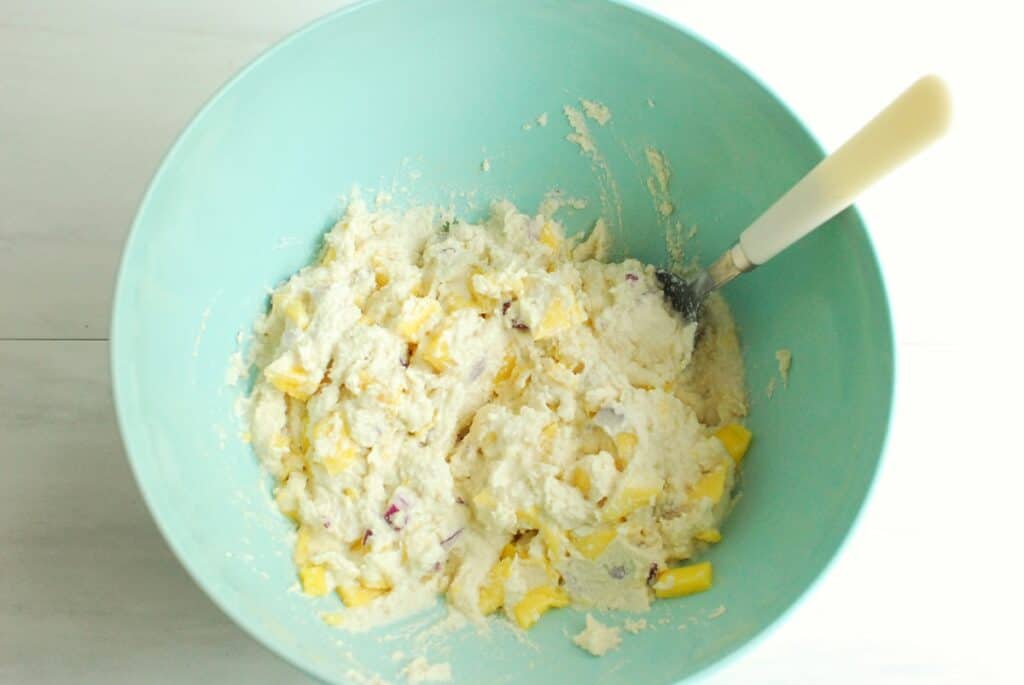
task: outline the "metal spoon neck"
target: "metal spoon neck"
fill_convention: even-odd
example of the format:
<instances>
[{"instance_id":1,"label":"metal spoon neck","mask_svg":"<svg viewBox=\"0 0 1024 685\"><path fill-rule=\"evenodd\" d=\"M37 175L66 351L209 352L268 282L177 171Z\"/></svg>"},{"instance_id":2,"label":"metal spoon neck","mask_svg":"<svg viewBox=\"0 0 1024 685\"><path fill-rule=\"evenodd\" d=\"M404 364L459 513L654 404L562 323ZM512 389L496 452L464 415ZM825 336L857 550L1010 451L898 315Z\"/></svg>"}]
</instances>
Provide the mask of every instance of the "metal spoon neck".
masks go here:
<instances>
[{"instance_id":1,"label":"metal spoon neck","mask_svg":"<svg viewBox=\"0 0 1024 685\"><path fill-rule=\"evenodd\" d=\"M753 270L757 265L750 261L744 253L740 244L736 243L716 260L705 272L707 277L698 279L697 285L700 290L701 299L707 295L730 282L743 273Z\"/></svg>"}]
</instances>

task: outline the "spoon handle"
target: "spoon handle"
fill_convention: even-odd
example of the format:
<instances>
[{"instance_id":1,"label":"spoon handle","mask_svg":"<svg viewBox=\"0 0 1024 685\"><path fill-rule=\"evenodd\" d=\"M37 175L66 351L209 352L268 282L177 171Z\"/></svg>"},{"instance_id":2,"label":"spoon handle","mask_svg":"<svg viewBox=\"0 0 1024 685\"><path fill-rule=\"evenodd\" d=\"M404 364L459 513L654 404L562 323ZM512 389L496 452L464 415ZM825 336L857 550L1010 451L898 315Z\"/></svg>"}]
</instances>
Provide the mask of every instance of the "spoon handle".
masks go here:
<instances>
[{"instance_id":1,"label":"spoon handle","mask_svg":"<svg viewBox=\"0 0 1024 685\"><path fill-rule=\"evenodd\" d=\"M951 116L950 95L941 78L932 75L923 77L911 86L842 146L823 160L747 228L741 235L737 246L730 250L730 258L741 272L764 263L850 205L858 194L941 136L948 127Z\"/></svg>"}]
</instances>

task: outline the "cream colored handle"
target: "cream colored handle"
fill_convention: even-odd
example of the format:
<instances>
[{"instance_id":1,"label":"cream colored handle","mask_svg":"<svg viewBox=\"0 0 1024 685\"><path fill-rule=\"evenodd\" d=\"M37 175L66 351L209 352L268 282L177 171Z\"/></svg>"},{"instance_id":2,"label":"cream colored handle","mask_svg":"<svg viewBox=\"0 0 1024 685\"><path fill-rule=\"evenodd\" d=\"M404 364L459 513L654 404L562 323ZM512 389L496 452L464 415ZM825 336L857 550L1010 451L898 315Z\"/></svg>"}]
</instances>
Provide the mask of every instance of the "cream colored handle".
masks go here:
<instances>
[{"instance_id":1,"label":"cream colored handle","mask_svg":"<svg viewBox=\"0 0 1024 685\"><path fill-rule=\"evenodd\" d=\"M851 204L858 194L937 139L947 130L951 116L950 95L944 82L938 76L926 76L916 82L841 147L821 162L756 220L740 236L739 245L751 268L764 263Z\"/></svg>"}]
</instances>

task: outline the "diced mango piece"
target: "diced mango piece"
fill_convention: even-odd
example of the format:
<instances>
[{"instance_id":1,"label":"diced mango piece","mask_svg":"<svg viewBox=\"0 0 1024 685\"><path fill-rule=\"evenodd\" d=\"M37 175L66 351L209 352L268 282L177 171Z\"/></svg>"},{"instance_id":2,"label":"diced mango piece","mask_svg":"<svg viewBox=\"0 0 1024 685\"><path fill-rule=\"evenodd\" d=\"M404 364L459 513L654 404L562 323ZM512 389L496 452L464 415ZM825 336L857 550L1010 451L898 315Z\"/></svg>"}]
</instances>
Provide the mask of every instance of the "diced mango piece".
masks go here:
<instances>
[{"instance_id":1,"label":"diced mango piece","mask_svg":"<svg viewBox=\"0 0 1024 685\"><path fill-rule=\"evenodd\" d=\"M571 324L570 315L570 308L568 308L561 298L556 297L549 304L541 321L534 331L534 339L539 340L551 336L567 327Z\"/></svg>"},{"instance_id":2,"label":"diced mango piece","mask_svg":"<svg viewBox=\"0 0 1024 685\"><path fill-rule=\"evenodd\" d=\"M377 598L387 594L388 590L364 587L362 584L356 583L339 587L337 591L341 599L346 606L350 608L356 608L364 606Z\"/></svg>"},{"instance_id":3,"label":"diced mango piece","mask_svg":"<svg viewBox=\"0 0 1024 685\"><path fill-rule=\"evenodd\" d=\"M352 439L349 434L344 421L339 415L333 415L320 420L313 427L313 436L316 441L326 437L334 442L334 450L332 454L323 458L322 463L330 475L335 475L346 469L359 454L360 448Z\"/></svg>"},{"instance_id":4,"label":"diced mango piece","mask_svg":"<svg viewBox=\"0 0 1024 685\"><path fill-rule=\"evenodd\" d=\"M295 324L295 326L303 330L307 328L310 322L310 316L302 298L291 298L283 305L283 312L286 317Z\"/></svg>"},{"instance_id":5,"label":"diced mango piece","mask_svg":"<svg viewBox=\"0 0 1024 685\"><path fill-rule=\"evenodd\" d=\"M562 554L562 546L561 539L556 529L546 524L542 523L540 529L540 535L546 546L549 559L559 559ZM558 579L556 574L555 579Z\"/></svg>"},{"instance_id":6,"label":"diced mango piece","mask_svg":"<svg viewBox=\"0 0 1024 685\"><path fill-rule=\"evenodd\" d=\"M722 538L720 531L716 529L709 529L695 534L695 538L700 541L711 544L718 543Z\"/></svg>"},{"instance_id":7,"label":"diced mango piece","mask_svg":"<svg viewBox=\"0 0 1024 685\"><path fill-rule=\"evenodd\" d=\"M310 529L304 526L299 529L293 555L294 562L298 565L305 565L309 558L309 543L311 536Z\"/></svg>"},{"instance_id":8,"label":"diced mango piece","mask_svg":"<svg viewBox=\"0 0 1024 685\"><path fill-rule=\"evenodd\" d=\"M482 615L489 615L503 606L505 595L505 584L510 575L512 558L515 554L514 550L511 557L503 557L491 568L485 581L481 586L479 592L479 607Z\"/></svg>"},{"instance_id":9,"label":"diced mango piece","mask_svg":"<svg viewBox=\"0 0 1024 685\"><path fill-rule=\"evenodd\" d=\"M494 381L496 383L502 382L511 378L516 366L516 357L510 353L506 353L503 364L496 374Z\"/></svg>"},{"instance_id":10,"label":"diced mango piece","mask_svg":"<svg viewBox=\"0 0 1024 685\"><path fill-rule=\"evenodd\" d=\"M658 575L653 587L656 596L660 598L678 597L704 591L710 588L712 584L712 567L710 562L704 562L683 567L663 569Z\"/></svg>"},{"instance_id":11,"label":"diced mango piece","mask_svg":"<svg viewBox=\"0 0 1024 685\"><path fill-rule=\"evenodd\" d=\"M478 508L492 510L497 506L497 502L493 494L487 489L483 489L472 498L473 504Z\"/></svg>"},{"instance_id":12,"label":"diced mango piece","mask_svg":"<svg viewBox=\"0 0 1024 685\"><path fill-rule=\"evenodd\" d=\"M385 577L371 578L362 577L359 582L364 588L372 590L382 590L386 592L391 590L393 586Z\"/></svg>"},{"instance_id":13,"label":"diced mango piece","mask_svg":"<svg viewBox=\"0 0 1024 685\"><path fill-rule=\"evenodd\" d=\"M690 491L692 496L698 498L706 497L714 503L719 502L724 493L726 477L726 473L725 468L720 466L704 476L693 485Z\"/></svg>"},{"instance_id":14,"label":"diced mango piece","mask_svg":"<svg viewBox=\"0 0 1024 685\"><path fill-rule=\"evenodd\" d=\"M313 596L324 596L327 592L326 570L324 566L318 564L302 566L299 572L302 587L305 594Z\"/></svg>"},{"instance_id":15,"label":"diced mango piece","mask_svg":"<svg viewBox=\"0 0 1024 685\"><path fill-rule=\"evenodd\" d=\"M535 510L523 511L525 510L516 511L517 521L520 528L539 530L541 526L541 524Z\"/></svg>"},{"instance_id":16,"label":"diced mango piece","mask_svg":"<svg viewBox=\"0 0 1024 685\"><path fill-rule=\"evenodd\" d=\"M743 425L734 423L725 425L716 432L715 435L732 457L734 461L739 465L748 450L752 439L752 433Z\"/></svg>"},{"instance_id":17,"label":"diced mango piece","mask_svg":"<svg viewBox=\"0 0 1024 685\"><path fill-rule=\"evenodd\" d=\"M554 251L558 251L561 243L560 238L550 222L546 222L539 234L538 241Z\"/></svg>"},{"instance_id":18,"label":"diced mango piece","mask_svg":"<svg viewBox=\"0 0 1024 685\"><path fill-rule=\"evenodd\" d=\"M572 472L571 484L579 490L585 498L589 496L592 485L589 474L582 468L578 467Z\"/></svg>"},{"instance_id":19,"label":"diced mango piece","mask_svg":"<svg viewBox=\"0 0 1024 685\"><path fill-rule=\"evenodd\" d=\"M620 491L602 510L602 518L606 521L613 521L626 516L643 507L652 506L663 488L659 487L627 487Z\"/></svg>"},{"instance_id":20,"label":"diced mango piece","mask_svg":"<svg viewBox=\"0 0 1024 685\"><path fill-rule=\"evenodd\" d=\"M408 342L416 341L426 325L441 309L440 304L432 298L418 297L409 298L403 305L401 318L397 326L397 333Z\"/></svg>"},{"instance_id":21,"label":"diced mango piece","mask_svg":"<svg viewBox=\"0 0 1024 685\"><path fill-rule=\"evenodd\" d=\"M274 368L272 364L264 370L264 374L269 382L276 388L287 395L304 402L309 399L311 393L308 388L309 379L305 370L300 365L293 365L290 370L284 371Z\"/></svg>"},{"instance_id":22,"label":"diced mango piece","mask_svg":"<svg viewBox=\"0 0 1024 685\"><path fill-rule=\"evenodd\" d=\"M570 532L569 536L574 545L585 558L592 560L597 559L615 538L617 534L616 529L609 527L604 527L587 534L578 534Z\"/></svg>"},{"instance_id":23,"label":"diced mango piece","mask_svg":"<svg viewBox=\"0 0 1024 685\"><path fill-rule=\"evenodd\" d=\"M338 627L342 625L344 620L344 615L340 612L324 612L320 614L320 616L324 623L332 627Z\"/></svg>"},{"instance_id":24,"label":"diced mango piece","mask_svg":"<svg viewBox=\"0 0 1024 685\"><path fill-rule=\"evenodd\" d=\"M455 360L451 355L449 342L444 330L440 330L429 339L426 344L420 347L418 352L427 363L436 371L440 373L455 365Z\"/></svg>"},{"instance_id":25,"label":"diced mango piece","mask_svg":"<svg viewBox=\"0 0 1024 685\"><path fill-rule=\"evenodd\" d=\"M378 288L382 288L389 284L391 279L383 266L375 259L374 270L375 284Z\"/></svg>"},{"instance_id":26,"label":"diced mango piece","mask_svg":"<svg viewBox=\"0 0 1024 685\"><path fill-rule=\"evenodd\" d=\"M625 469L629 462L635 454L638 443L638 438L636 434L631 432L623 432L617 434L614 439L616 450L615 464L617 469L621 471Z\"/></svg>"},{"instance_id":27,"label":"diced mango piece","mask_svg":"<svg viewBox=\"0 0 1024 685\"><path fill-rule=\"evenodd\" d=\"M473 299L472 294L467 290L465 291L457 290L446 295L443 299L444 307L446 311L451 312L478 306L478 303Z\"/></svg>"},{"instance_id":28,"label":"diced mango piece","mask_svg":"<svg viewBox=\"0 0 1024 685\"><path fill-rule=\"evenodd\" d=\"M566 607L569 603L569 599L566 593L559 588L550 586L541 586L529 590L512 610L513 617L518 625L524 629L528 629L534 625L543 613L552 608Z\"/></svg>"},{"instance_id":29,"label":"diced mango piece","mask_svg":"<svg viewBox=\"0 0 1024 685\"><path fill-rule=\"evenodd\" d=\"M354 451L350 451L340 452L323 459L323 464L329 475L336 475L346 469L351 463L356 455Z\"/></svg>"},{"instance_id":30,"label":"diced mango piece","mask_svg":"<svg viewBox=\"0 0 1024 685\"><path fill-rule=\"evenodd\" d=\"M294 522L298 523L299 519L298 505L297 501L294 497L290 497L283 489L279 489L275 496L275 500L281 513L286 516Z\"/></svg>"}]
</instances>

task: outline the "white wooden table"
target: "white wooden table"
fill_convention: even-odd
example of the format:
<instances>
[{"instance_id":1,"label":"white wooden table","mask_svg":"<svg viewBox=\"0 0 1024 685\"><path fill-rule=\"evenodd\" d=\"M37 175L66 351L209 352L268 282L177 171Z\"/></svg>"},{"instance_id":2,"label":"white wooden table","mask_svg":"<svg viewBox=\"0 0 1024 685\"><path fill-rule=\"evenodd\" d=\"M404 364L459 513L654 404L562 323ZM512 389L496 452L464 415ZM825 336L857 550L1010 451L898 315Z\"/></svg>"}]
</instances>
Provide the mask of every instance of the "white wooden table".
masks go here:
<instances>
[{"instance_id":1,"label":"white wooden table","mask_svg":"<svg viewBox=\"0 0 1024 685\"><path fill-rule=\"evenodd\" d=\"M1017 265L1021 254L1022 109L1014 66L1024 62L1010 3L757 3L654 0L644 3L679 20L729 52L777 90L830 149L917 75L934 70L948 77L956 97L957 119L949 140L860 203L886 270L897 328L899 385L890 447L873 497L854 536L825 579L779 628L716 676L718 683L901 683L1024 682L1018 652L1022 606L1020 485L1024 472L1021 323L1009 310L1024 293ZM308 682L230 623L191 582L160 539L131 480L114 423L107 364L109 305L120 248L145 185L174 136L217 86L274 40L344 2L333 0L253 0L247 3L38 0L0 0L0 683Z\"/></svg>"}]
</instances>

